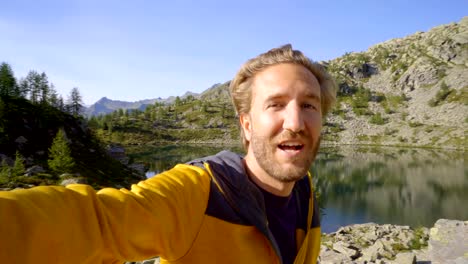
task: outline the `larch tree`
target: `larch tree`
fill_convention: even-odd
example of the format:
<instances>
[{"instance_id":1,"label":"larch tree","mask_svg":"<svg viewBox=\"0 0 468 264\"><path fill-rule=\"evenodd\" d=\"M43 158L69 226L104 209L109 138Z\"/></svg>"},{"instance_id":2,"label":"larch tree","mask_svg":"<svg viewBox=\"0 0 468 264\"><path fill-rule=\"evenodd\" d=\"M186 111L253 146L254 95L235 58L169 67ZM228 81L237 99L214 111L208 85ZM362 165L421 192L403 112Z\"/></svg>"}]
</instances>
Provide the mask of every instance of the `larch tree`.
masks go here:
<instances>
[{"instance_id":1,"label":"larch tree","mask_svg":"<svg viewBox=\"0 0 468 264\"><path fill-rule=\"evenodd\" d=\"M0 95L5 96L19 96L17 83L10 65L8 63L4 62L0 64Z\"/></svg>"},{"instance_id":2,"label":"larch tree","mask_svg":"<svg viewBox=\"0 0 468 264\"><path fill-rule=\"evenodd\" d=\"M78 117L80 114L81 109L83 105L82 98L82 97L77 87L74 87L71 91L68 101L69 102L68 105L70 113L76 117Z\"/></svg>"},{"instance_id":3,"label":"larch tree","mask_svg":"<svg viewBox=\"0 0 468 264\"><path fill-rule=\"evenodd\" d=\"M71 171L75 165L75 163L71 155L71 151L68 145L64 130L60 128L57 133L49 150L49 154L48 165L51 170L58 174L67 172L71 172Z\"/></svg>"},{"instance_id":4,"label":"larch tree","mask_svg":"<svg viewBox=\"0 0 468 264\"><path fill-rule=\"evenodd\" d=\"M20 176L24 175L25 171L24 160L23 156L18 152L20 151L16 151L15 156L15 161L12 170L12 174L15 176Z\"/></svg>"}]
</instances>

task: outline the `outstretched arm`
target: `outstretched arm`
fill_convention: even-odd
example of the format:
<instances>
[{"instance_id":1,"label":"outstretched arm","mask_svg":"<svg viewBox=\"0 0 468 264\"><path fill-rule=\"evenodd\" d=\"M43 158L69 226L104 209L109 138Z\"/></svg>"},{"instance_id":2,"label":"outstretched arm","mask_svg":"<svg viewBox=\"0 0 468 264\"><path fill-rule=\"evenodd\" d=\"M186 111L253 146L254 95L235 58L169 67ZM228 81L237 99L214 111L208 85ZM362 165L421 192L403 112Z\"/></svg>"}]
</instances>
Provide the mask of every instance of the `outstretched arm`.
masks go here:
<instances>
[{"instance_id":1,"label":"outstretched arm","mask_svg":"<svg viewBox=\"0 0 468 264\"><path fill-rule=\"evenodd\" d=\"M140 260L158 255L170 260L178 259L187 252L202 222L209 191L209 178L204 170L192 166L178 165L173 169L132 186L130 191L123 189L119 190L108 188L96 192L88 185L70 185L66 187L38 187L27 190L0 192L0 259L2 263L120 263L126 260Z\"/></svg>"}]
</instances>

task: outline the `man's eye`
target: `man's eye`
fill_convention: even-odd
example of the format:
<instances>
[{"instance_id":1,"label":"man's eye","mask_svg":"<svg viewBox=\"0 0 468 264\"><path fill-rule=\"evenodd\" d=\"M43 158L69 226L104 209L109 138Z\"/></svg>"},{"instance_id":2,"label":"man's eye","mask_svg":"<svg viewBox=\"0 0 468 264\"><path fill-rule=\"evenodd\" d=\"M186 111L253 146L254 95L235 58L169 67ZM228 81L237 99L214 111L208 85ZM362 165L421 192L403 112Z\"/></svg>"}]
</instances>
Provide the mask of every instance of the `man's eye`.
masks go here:
<instances>
[{"instance_id":1,"label":"man's eye","mask_svg":"<svg viewBox=\"0 0 468 264\"><path fill-rule=\"evenodd\" d=\"M268 105L268 108L280 108L282 105L279 103L272 103Z\"/></svg>"},{"instance_id":2,"label":"man's eye","mask_svg":"<svg viewBox=\"0 0 468 264\"><path fill-rule=\"evenodd\" d=\"M303 104L303 108L310 109L315 109L313 110L318 109L312 104L305 103L307 104Z\"/></svg>"}]
</instances>

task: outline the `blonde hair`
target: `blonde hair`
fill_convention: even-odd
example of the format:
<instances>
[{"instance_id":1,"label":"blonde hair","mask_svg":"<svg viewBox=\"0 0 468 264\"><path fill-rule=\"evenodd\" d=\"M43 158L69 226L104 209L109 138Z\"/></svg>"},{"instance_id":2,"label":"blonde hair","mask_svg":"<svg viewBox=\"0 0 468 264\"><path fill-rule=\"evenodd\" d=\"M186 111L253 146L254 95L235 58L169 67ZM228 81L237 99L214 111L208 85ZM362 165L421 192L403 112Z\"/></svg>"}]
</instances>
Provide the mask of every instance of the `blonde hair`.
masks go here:
<instances>
[{"instance_id":1,"label":"blonde hair","mask_svg":"<svg viewBox=\"0 0 468 264\"><path fill-rule=\"evenodd\" d=\"M270 66L283 63L291 63L301 65L310 71L317 79L320 85L321 95L321 110L323 118L328 114L336 99L336 94L337 86L333 79L320 64L312 61L304 55L301 51L293 50L291 44L287 44L278 48L274 48L247 61L240 69L230 84L229 89L234 107L238 116L245 113L249 113L251 108L252 96L251 88L255 75ZM241 138L244 148L247 149L249 143L246 139L242 128L241 129Z\"/></svg>"}]
</instances>

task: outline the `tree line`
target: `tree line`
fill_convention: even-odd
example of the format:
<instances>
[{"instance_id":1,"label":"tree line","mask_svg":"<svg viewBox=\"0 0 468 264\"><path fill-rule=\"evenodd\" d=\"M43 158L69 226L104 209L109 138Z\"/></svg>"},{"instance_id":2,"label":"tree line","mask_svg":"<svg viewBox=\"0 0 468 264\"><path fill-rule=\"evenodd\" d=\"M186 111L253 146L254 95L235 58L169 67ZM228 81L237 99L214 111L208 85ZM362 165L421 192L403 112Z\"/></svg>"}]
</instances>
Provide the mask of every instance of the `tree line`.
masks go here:
<instances>
[{"instance_id":1,"label":"tree line","mask_svg":"<svg viewBox=\"0 0 468 264\"><path fill-rule=\"evenodd\" d=\"M49 158L47 161L48 166L56 176L63 173L71 173L75 165L75 162L71 155L71 151L67 141L65 132L63 129L59 129L57 132L55 137L49 150ZM23 177L26 172L25 164L25 158L21 155L18 149L15 154L15 159L13 165L11 166L8 164L7 159L3 159L0 165L0 184L7 184L11 183L13 184L19 181L19 177Z\"/></svg>"},{"instance_id":2,"label":"tree line","mask_svg":"<svg viewBox=\"0 0 468 264\"><path fill-rule=\"evenodd\" d=\"M40 73L34 70L29 71L26 77L20 78L18 82L11 67L8 63L2 62L0 65L0 97L15 97L27 99L34 104L45 104L50 105L60 110L71 114L76 117L81 115L81 110L83 106L82 97L77 87L73 87L65 103L62 96L58 94L53 83L48 81L48 77L45 72Z\"/></svg>"}]
</instances>

